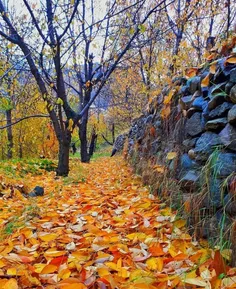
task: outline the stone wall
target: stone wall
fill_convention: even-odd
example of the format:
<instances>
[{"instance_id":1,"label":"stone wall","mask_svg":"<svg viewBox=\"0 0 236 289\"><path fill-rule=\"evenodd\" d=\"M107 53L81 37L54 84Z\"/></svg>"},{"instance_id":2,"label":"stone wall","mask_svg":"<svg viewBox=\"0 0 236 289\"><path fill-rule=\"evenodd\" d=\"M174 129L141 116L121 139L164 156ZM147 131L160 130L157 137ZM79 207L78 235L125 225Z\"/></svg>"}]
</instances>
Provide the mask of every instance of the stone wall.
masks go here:
<instances>
[{"instance_id":1,"label":"stone wall","mask_svg":"<svg viewBox=\"0 0 236 289\"><path fill-rule=\"evenodd\" d=\"M235 64L227 63L226 58L222 58L215 62L214 72L209 64L198 71L194 77L188 79L181 77L172 80L172 85L165 88L152 102L144 114L134 120L129 132L124 151L127 158L133 165L137 173L141 175L145 184L149 185L153 192L160 195L175 207L189 214L189 224L199 236L208 238L216 235L223 230L227 237L228 228L236 218L236 68ZM170 114L165 118L166 109L170 107ZM171 95L171 90L173 95L170 104L168 99Z\"/></svg>"}]
</instances>

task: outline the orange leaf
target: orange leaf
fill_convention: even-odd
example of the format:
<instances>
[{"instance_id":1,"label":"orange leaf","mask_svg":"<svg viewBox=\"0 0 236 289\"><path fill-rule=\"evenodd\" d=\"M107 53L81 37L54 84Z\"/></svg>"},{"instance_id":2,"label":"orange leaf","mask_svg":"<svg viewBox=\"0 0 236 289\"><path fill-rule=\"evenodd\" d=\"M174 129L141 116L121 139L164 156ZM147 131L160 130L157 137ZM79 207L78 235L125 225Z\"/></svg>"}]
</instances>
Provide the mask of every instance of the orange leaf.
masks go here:
<instances>
[{"instance_id":1,"label":"orange leaf","mask_svg":"<svg viewBox=\"0 0 236 289\"><path fill-rule=\"evenodd\" d=\"M61 289L86 289L87 287L82 283L75 283L71 284L67 284L61 285L56 285Z\"/></svg>"},{"instance_id":2,"label":"orange leaf","mask_svg":"<svg viewBox=\"0 0 236 289\"><path fill-rule=\"evenodd\" d=\"M210 75L209 74L202 80L201 85L201 87L208 87L210 82Z\"/></svg>"},{"instance_id":3,"label":"orange leaf","mask_svg":"<svg viewBox=\"0 0 236 289\"><path fill-rule=\"evenodd\" d=\"M49 264L59 266L62 264L67 262L68 258L67 256L60 256L58 257L57 257L51 260Z\"/></svg>"},{"instance_id":4,"label":"orange leaf","mask_svg":"<svg viewBox=\"0 0 236 289\"><path fill-rule=\"evenodd\" d=\"M236 64L236 57L228 57L230 58L226 59L224 63L225 65L230 64Z\"/></svg>"},{"instance_id":5,"label":"orange leaf","mask_svg":"<svg viewBox=\"0 0 236 289\"><path fill-rule=\"evenodd\" d=\"M3 287L0 288L2 289L17 289L19 288L17 283L16 279L11 279L7 281L3 286Z\"/></svg>"},{"instance_id":6,"label":"orange leaf","mask_svg":"<svg viewBox=\"0 0 236 289\"><path fill-rule=\"evenodd\" d=\"M208 61L215 59L215 57L218 55L215 53L211 53L213 54L209 54L211 55L206 58Z\"/></svg>"},{"instance_id":7,"label":"orange leaf","mask_svg":"<svg viewBox=\"0 0 236 289\"><path fill-rule=\"evenodd\" d=\"M149 250L149 251L152 255L153 256L155 257L162 256L165 254L163 251L162 247L160 243L157 243L157 244L150 247Z\"/></svg>"},{"instance_id":8,"label":"orange leaf","mask_svg":"<svg viewBox=\"0 0 236 289\"><path fill-rule=\"evenodd\" d=\"M197 68L189 68L185 70L185 76L188 76L186 77L191 78L197 75L199 69Z\"/></svg>"},{"instance_id":9,"label":"orange leaf","mask_svg":"<svg viewBox=\"0 0 236 289\"><path fill-rule=\"evenodd\" d=\"M223 257L221 255L219 250L215 252L214 258L211 266L212 266L213 269L215 269L217 275L220 275L222 273L226 273L228 269L228 268L225 263Z\"/></svg>"},{"instance_id":10,"label":"orange leaf","mask_svg":"<svg viewBox=\"0 0 236 289\"><path fill-rule=\"evenodd\" d=\"M49 265L51 264L47 265L46 265L40 273L41 274L47 274L54 273L57 269L58 267L54 265Z\"/></svg>"},{"instance_id":11,"label":"orange leaf","mask_svg":"<svg viewBox=\"0 0 236 289\"><path fill-rule=\"evenodd\" d=\"M211 74L215 74L216 73L216 69L217 67L216 63L215 63L211 65L210 68L210 72Z\"/></svg>"},{"instance_id":12,"label":"orange leaf","mask_svg":"<svg viewBox=\"0 0 236 289\"><path fill-rule=\"evenodd\" d=\"M170 115L171 111L170 106L168 106L164 107L161 111L161 115L162 119L165 119Z\"/></svg>"}]
</instances>

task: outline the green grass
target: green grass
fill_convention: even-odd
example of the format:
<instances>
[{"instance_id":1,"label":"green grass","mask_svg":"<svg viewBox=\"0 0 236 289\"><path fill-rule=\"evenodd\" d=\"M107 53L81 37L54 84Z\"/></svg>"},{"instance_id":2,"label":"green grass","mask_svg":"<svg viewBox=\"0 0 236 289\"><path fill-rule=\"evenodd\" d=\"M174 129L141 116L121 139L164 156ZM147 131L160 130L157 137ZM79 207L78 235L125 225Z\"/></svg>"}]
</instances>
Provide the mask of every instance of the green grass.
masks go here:
<instances>
[{"instance_id":1,"label":"green grass","mask_svg":"<svg viewBox=\"0 0 236 289\"><path fill-rule=\"evenodd\" d=\"M19 177L23 177L27 174L30 173L34 175L41 175L43 172L43 170L50 171L54 171L56 168L56 162L51 160L45 159L14 159L10 160L4 160L0 161L0 171L1 171L11 177L11 176L15 178Z\"/></svg>"},{"instance_id":2,"label":"green grass","mask_svg":"<svg viewBox=\"0 0 236 289\"><path fill-rule=\"evenodd\" d=\"M94 153L91 159L92 160L96 160L103 157L110 157L112 149L112 147L110 146L102 146L98 148ZM73 155L74 154L70 154L70 158L75 159L80 159L80 155L79 148L78 151Z\"/></svg>"}]
</instances>

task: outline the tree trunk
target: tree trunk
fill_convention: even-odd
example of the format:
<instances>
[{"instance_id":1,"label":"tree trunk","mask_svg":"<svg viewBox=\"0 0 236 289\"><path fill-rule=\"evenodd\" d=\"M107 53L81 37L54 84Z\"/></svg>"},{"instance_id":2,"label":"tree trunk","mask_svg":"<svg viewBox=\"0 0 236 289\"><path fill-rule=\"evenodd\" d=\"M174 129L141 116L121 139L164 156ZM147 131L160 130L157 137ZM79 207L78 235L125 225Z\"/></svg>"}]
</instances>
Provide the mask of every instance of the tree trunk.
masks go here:
<instances>
[{"instance_id":1,"label":"tree trunk","mask_svg":"<svg viewBox=\"0 0 236 289\"><path fill-rule=\"evenodd\" d=\"M70 142L68 141L62 141L60 142L59 143L59 149L58 162L58 166L56 172L58 177L59 176L68 176L69 172L69 160Z\"/></svg>"},{"instance_id":2,"label":"tree trunk","mask_svg":"<svg viewBox=\"0 0 236 289\"><path fill-rule=\"evenodd\" d=\"M10 159L12 158L13 143L13 139L12 126L9 124L11 124L12 120L12 117L11 110L7 110L6 113L7 125L10 125L10 126L7 127L7 158Z\"/></svg>"},{"instance_id":3,"label":"tree trunk","mask_svg":"<svg viewBox=\"0 0 236 289\"><path fill-rule=\"evenodd\" d=\"M80 148L81 162L85 163L89 163L90 159L90 157L88 151L87 131L87 118L85 117L82 122L79 126L79 133L80 143L81 147Z\"/></svg>"},{"instance_id":4,"label":"tree trunk","mask_svg":"<svg viewBox=\"0 0 236 289\"><path fill-rule=\"evenodd\" d=\"M94 127L92 133L91 138L89 149L89 158L90 158L92 157L94 152L95 152L97 137L96 131Z\"/></svg>"}]
</instances>

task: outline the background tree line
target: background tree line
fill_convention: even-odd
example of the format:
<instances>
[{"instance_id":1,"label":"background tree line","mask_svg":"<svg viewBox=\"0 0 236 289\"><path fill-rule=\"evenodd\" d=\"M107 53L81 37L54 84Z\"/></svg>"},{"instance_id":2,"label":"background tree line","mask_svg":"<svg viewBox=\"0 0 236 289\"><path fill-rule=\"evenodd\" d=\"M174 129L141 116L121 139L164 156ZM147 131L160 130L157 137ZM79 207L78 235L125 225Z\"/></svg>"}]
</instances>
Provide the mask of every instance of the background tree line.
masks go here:
<instances>
[{"instance_id":1,"label":"background tree line","mask_svg":"<svg viewBox=\"0 0 236 289\"><path fill-rule=\"evenodd\" d=\"M183 75L184 68L202 63L209 55L210 49L217 50L217 45L231 35L236 11L232 1L211 0L197 1L150 1L146 0L136 1L119 1L115 0L106 2L78 0L71 1L63 0L48 0L37 2L22 0L22 8L17 8L12 4L0 0L0 119L1 158L36 156L42 153L54 158L58 150L58 175L69 175L69 153L71 144L79 138L81 161L89 163L98 132L100 140L113 141L115 128L116 133L127 128L134 117L141 113L143 109L162 88L171 82L173 75Z\"/></svg>"}]
</instances>

